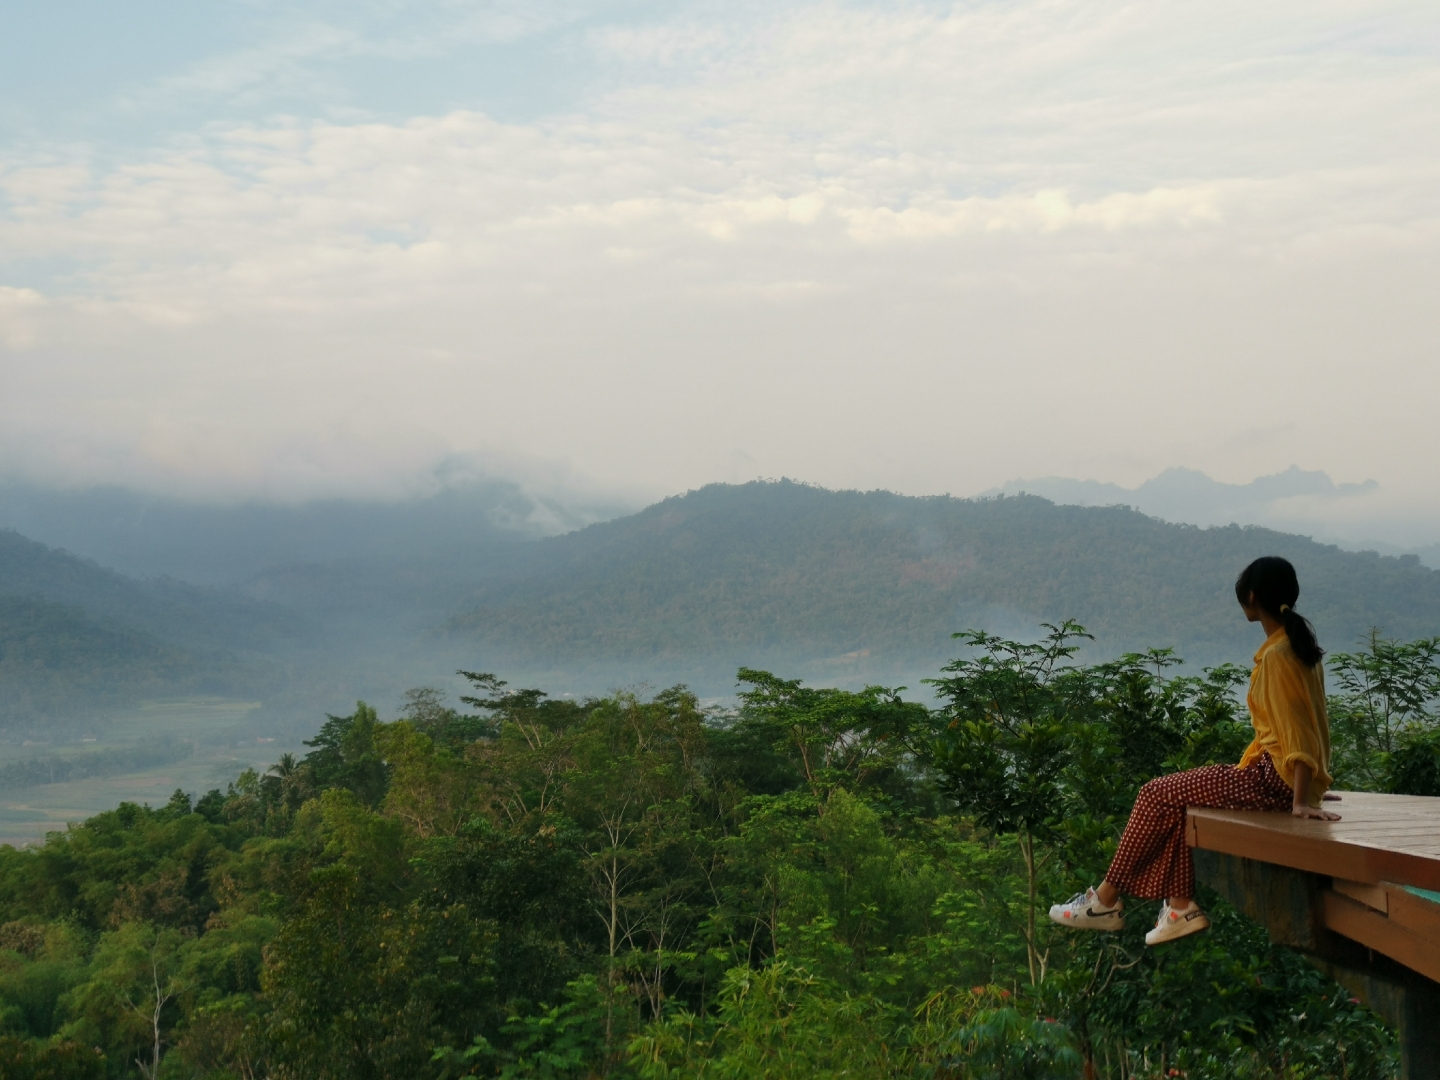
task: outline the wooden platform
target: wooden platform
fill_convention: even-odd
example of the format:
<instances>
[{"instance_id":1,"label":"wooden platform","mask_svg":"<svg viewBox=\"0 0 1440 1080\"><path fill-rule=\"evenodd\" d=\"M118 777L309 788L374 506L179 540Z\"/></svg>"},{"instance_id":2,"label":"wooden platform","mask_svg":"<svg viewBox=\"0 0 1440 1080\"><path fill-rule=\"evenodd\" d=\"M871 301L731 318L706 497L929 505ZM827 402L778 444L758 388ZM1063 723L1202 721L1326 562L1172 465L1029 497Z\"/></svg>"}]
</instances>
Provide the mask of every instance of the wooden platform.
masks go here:
<instances>
[{"instance_id":1,"label":"wooden platform","mask_svg":"<svg viewBox=\"0 0 1440 1080\"><path fill-rule=\"evenodd\" d=\"M1440 798L1343 792L1339 803L1327 803L1325 807L1343 815L1339 822L1306 821L1287 814L1190 808L1187 814L1187 838L1189 845L1374 886L1386 882L1440 892Z\"/></svg>"},{"instance_id":2,"label":"wooden platform","mask_svg":"<svg viewBox=\"0 0 1440 1080\"><path fill-rule=\"evenodd\" d=\"M1323 928L1377 952L1432 980L1440 982L1440 798L1346 792L1340 802L1325 804L1343 816L1339 822L1306 821L1287 814L1190 808L1187 813L1187 840L1191 847L1296 870L1331 879L1319 894L1317 915Z\"/></svg>"}]
</instances>

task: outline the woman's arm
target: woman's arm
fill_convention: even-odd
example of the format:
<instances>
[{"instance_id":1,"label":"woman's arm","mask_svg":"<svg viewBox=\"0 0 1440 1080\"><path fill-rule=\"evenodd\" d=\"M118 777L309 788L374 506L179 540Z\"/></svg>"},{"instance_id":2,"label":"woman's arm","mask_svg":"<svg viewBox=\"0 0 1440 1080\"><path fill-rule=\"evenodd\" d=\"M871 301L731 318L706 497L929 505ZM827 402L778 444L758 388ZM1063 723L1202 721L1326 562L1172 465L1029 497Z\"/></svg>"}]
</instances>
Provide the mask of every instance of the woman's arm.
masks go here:
<instances>
[{"instance_id":1,"label":"woman's arm","mask_svg":"<svg viewBox=\"0 0 1440 1080\"><path fill-rule=\"evenodd\" d=\"M1310 807L1308 802L1310 785L1313 777L1313 770L1307 762L1296 760L1293 765L1294 775L1292 815L1298 817L1326 821L1339 821L1341 815L1321 809Z\"/></svg>"}]
</instances>

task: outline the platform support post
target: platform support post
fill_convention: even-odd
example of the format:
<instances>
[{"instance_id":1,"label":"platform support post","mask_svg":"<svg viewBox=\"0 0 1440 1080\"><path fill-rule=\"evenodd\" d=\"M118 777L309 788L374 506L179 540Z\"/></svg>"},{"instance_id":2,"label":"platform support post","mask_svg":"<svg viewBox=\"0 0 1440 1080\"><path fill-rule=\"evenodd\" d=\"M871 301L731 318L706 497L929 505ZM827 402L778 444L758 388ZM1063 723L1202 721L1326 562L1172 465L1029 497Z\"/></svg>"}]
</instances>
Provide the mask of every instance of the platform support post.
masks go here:
<instances>
[{"instance_id":1,"label":"platform support post","mask_svg":"<svg viewBox=\"0 0 1440 1080\"><path fill-rule=\"evenodd\" d=\"M1440 988L1430 981L1428 986L1407 988L1399 1028L1402 1060L1401 1075L1404 1080L1440 1080Z\"/></svg>"},{"instance_id":2,"label":"platform support post","mask_svg":"<svg viewBox=\"0 0 1440 1080\"><path fill-rule=\"evenodd\" d=\"M1397 1029L1401 1052L1401 1080L1440 1080L1440 984L1325 928L1321 896L1330 885L1330 878L1272 864L1197 848L1193 850L1197 880L1213 889L1244 914L1267 929L1273 943L1294 948Z\"/></svg>"}]
</instances>

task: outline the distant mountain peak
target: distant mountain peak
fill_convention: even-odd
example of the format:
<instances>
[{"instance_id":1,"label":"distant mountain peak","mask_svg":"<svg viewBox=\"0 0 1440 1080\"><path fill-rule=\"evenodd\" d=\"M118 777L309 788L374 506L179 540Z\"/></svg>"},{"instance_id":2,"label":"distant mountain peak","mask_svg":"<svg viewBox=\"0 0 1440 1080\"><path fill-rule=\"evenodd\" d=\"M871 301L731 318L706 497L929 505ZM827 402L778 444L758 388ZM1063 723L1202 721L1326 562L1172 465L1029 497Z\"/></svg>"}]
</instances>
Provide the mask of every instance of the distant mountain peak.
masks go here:
<instances>
[{"instance_id":1,"label":"distant mountain peak","mask_svg":"<svg viewBox=\"0 0 1440 1080\"><path fill-rule=\"evenodd\" d=\"M1205 526L1236 524L1256 524L1289 529L1295 524L1279 512L1281 501L1295 498L1350 499L1378 491L1377 481L1337 484L1325 471L1305 470L1292 464L1288 469L1240 485L1218 481L1195 469L1172 466L1133 489L1106 482L1057 477L1010 481L983 494L987 495L1029 493L1061 504L1087 506L1128 505L1148 515L1175 522Z\"/></svg>"}]
</instances>

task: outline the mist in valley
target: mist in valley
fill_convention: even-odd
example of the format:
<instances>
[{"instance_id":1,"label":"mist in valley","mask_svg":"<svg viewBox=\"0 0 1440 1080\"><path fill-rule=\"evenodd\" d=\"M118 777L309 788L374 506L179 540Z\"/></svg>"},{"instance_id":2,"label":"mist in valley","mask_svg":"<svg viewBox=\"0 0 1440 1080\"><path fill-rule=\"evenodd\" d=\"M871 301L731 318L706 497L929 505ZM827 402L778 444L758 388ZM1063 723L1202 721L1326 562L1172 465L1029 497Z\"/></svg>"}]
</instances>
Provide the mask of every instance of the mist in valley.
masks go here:
<instances>
[{"instance_id":1,"label":"mist in valley","mask_svg":"<svg viewBox=\"0 0 1440 1080\"><path fill-rule=\"evenodd\" d=\"M407 690L432 687L452 707L467 684L457 671L490 671L513 684L581 698L626 688L646 693L683 683L713 705L733 701L739 667L761 668L814 685L907 687L908 697L929 699L924 682L957 652L949 634L971 627L1031 640L1044 622L1078 617L1096 636L1081 653L1089 661L1152 647L1174 648L1192 667L1246 661L1251 637L1225 601L1226 579L1245 553L1284 550L1310 571L1312 611L1342 649L1373 621L1412 635L1440 626L1440 598L1415 560L1356 553L1257 528L1186 528L1175 521L1215 525L1216 495L1234 497L1234 488L1199 478L1189 504L1170 499L1164 521L1107 505L1109 489L1083 501L1061 480L1028 485L1089 510L1014 493L971 500L832 491L787 481L714 486L641 509L596 499L568 503L501 481L456 485L407 501L205 505L113 488L71 491L11 483L0 499L0 618L9 618L0 727L0 819L10 840L35 842L45 830L126 799L155 802L179 787L197 794L227 784L246 767L263 772L285 753L299 754L327 716L348 713L363 699L389 718L400 714ZM1126 577L1131 543L1147 562L1213 559L1212 580L1160 583L1152 595ZM1399 583L1366 612L1336 596L1357 573ZM1115 550L1107 562L1084 549L1099 535Z\"/></svg>"}]
</instances>

